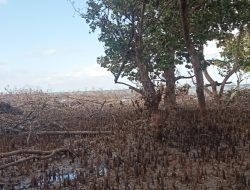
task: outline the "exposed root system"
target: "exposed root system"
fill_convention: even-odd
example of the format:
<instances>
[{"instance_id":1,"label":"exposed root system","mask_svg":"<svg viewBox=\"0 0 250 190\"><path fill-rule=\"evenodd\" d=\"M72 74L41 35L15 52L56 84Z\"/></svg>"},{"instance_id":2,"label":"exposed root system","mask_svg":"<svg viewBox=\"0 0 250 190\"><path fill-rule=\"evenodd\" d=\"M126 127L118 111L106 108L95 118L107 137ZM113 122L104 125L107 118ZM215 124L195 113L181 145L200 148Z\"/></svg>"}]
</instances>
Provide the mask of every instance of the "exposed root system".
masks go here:
<instances>
[{"instance_id":1,"label":"exposed root system","mask_svg":"<svg viewBox=\"0 0 250 190\"><path fill-rule=\"evenodd\" d=\"M127 92L95 94L71 94L57 95L25 93L1 97L6 102L10 102L16 109L20 110L19 114L4 113L0 114L1 123L0 136L0 189L119 189L129 189L133 190L150 189L155 190L174 189L241 189L246 190L250 188L250 102L242 107L233 100L232 105L227 101L221 102L220 106L211 102L208 111L209 120L205 126L201 122L199 110L191 103L180 103L176 109L169 112L162 111L150 118L147 112L143 111L143 105L138 98Z\"/></svg>"}]
</instances>

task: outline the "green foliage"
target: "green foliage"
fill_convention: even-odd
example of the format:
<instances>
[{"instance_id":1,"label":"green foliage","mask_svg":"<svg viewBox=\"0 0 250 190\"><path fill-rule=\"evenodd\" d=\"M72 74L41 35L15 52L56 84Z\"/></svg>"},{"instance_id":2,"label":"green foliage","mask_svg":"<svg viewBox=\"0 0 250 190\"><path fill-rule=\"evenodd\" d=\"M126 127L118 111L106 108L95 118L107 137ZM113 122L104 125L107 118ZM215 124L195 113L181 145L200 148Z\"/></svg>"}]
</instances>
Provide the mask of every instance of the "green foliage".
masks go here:
<instances>
[{"instance_id":1,"label":"green foliage","mask_svg":"<svg viewBox=\"0 0 250 190\"><path fill-rule=\"evenodd\" d=\"M121 75L122 77L126 76L129 80L136 81L140 81L137 68L135 61L135 47L136 49L135 39L139 29L138 27L138 23L143 13L143 48L143 60L153 80L159 77L162 73L169 65L180 64L184 61L183 56L183 48L182 39L180 36L180 24L178 16L178 12L170 10L176 8L176 5L162 6L159 5L165 1L159 1L155 0L146 2L145 11L146 12L142 13L141 9L143 2L139 0L130 0L126 1L120 0L110 0L106 1L102 0L90 0L87 2L88 6L87 13L82 16L90 26L92 33L98 28L100 31L99 41L104 43L105 51L105 56L99 57L98 60L98 64L112 72L115 76L118 74L124 60L126 63ZM177 27L172 27L165 23L171 20Z\"/></svg>"},{"instance_id":2,"label":"green foliage","mask_svg":"<svg viewBox=\"0 0 250 190\"><path fill-rule=\"evenodd\" d=\"M222 48L222 52L220 53L222 58L222 60L214 60L212 63L220 68L219 70L221 75L224 76L231 70L235 67L237 67L236 71L240 70L245 72L249 72L250 70L250 37L248 28L245 26L240 29L235 35L231 34L229 34L222 40L218 43L218 46Z\"/></svg>"},{"instance_id":3,"label":"green foliage","mask_svg":"<svg viewBox=\"0 0 250 190\"><path fill-rule=\"evenodd\" d=\"M144 0L88 0L87 3L88 8L86 13L81 15L89 25L92 33L97 30L100 34L99 41L104 43L105 52L105 56L99 57L97 61L102 67L106 68L116 76L121 73L121 77L126 77L132 81L140 81L135 55L136 47L135 39L140 29L138 24L143 15L142 31L143 43L143 53L142 51L143 62L147 68L152 80L158 78L166 68L172 65L182 64L184 62L190 63L190 58L183 41L178 1L154 0L148 1ZM198 50L208 41L216 39L222 42L231 38L231 42L225 46L225 55L221 55L227 59L215 64L228 65L224 63L231 61L234 54L230 55L229 51L234 52L229 47L233 40L231 33L234 29L247 24L249 19L249 4L247 0L235 1L236 0L205 1L189 0L189 17L190 33L200 60L204 60L204 54ZM242 61L241 65L245 65L248 70L249 58ZM245 48L245 44L249 44L247 38L241 46ZM145 4L144 12L141 10ZM207 67L201 62L202 67ZM125 64L124 68L121 68L124 62Z\"/></svg>"},{"instance_id":4,"label":"green foliage","mask_svg":"<svg viewBox=\"0 0 250 190\"><path fill-rule=\"evenodd\" d=\"M134 12L136 12L136 2L128 0L129 1L113 0L106 1L92 0L87 1L88 6L87 13L83 15L86 21L90 26L92 33L97 29L100 29L99 41L104 43L105 51L105 56L99 57L97 61L102 67L106 68L110 71L115 75L117 74L121 65L129 44L131 36L134 32L133 22L135 22ZM128 76L132 72L135 67L133 64L133 56L134 52L130 46L130 52L126 55L127 67L126 66L127 72L123 72L123 76Z\"/></svg>"}]
</instances>

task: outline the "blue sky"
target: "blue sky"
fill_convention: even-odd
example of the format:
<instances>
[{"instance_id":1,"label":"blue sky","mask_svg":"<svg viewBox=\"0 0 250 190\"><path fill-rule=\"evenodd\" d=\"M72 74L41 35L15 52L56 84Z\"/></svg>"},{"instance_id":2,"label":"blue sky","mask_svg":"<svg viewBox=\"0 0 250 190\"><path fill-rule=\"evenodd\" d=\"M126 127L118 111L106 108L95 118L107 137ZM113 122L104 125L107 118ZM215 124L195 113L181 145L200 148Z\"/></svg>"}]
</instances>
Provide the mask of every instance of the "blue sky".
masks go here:
<instances>
[{"instance_id":1,"label":"blue sky","mask_svg":"<svg viewBox=\"0 0 250 190\"><path fill-rule=\"evenodd\" d=\"M75 13L70 3L66 0L0 0L0 91L4 91L6 87L10 89L29 87L52 91L62 91L112 89L120 89L125 87L123 86L114 84L112 75L104 69L100 68L96 63L96 58L103 54L103 45L98 42L98 34L89 34L89 28L85 21ZM210 57L219 54L214 45L211 43L206 52L207 56ZM76 6L84 9L86 1L78 0Z\"/></svg>"},{"instance_id":2,"label":"blue sky","mask_svg":"<svg viewBox=\"0 0 250 190\"><path fill-rule=\"evenodd\" d=\"M89 34L89 27L74 11L70 3L66 0L0 0L0 92L6 87L13 89L26 87L39 88L44 90L63 91L101 89L106 89L121 88L121 86L114 85L112 75L99 67L96 63L96 58L103 54L103 49L102 44L98 42L98 34ZM79 1L79 7L84 7L84 1Z\"/></svg>"}]
</instances>

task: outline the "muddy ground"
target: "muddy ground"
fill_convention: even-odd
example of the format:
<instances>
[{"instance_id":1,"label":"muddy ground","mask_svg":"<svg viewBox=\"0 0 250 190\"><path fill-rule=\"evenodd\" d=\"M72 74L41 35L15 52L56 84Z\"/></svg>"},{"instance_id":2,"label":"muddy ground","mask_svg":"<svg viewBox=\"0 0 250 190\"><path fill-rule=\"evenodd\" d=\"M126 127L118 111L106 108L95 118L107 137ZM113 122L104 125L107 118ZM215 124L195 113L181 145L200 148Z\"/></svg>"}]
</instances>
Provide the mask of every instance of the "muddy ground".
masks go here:
<instances>
[{"instance_id":1,"label":"muddy ground","mask_svg":"<svg viewBox=\"0 0 250 190\"><path fill-rule=\"evenodd\" d=\"M152 126L152 120L143 109L143 104L140 98L129 91L77 93L48 93L29 91L21 91L0 95L1 102L0 107L0 189L120 189L145 189L159 190L170 189L205 189L250 189L250 93L243 93L219 102L208 101L208 113L209 122L204 126L200 119L194 96L178 97L178 107L170 112L160 111L160 121Z\"/></svg>"}]
</instances>

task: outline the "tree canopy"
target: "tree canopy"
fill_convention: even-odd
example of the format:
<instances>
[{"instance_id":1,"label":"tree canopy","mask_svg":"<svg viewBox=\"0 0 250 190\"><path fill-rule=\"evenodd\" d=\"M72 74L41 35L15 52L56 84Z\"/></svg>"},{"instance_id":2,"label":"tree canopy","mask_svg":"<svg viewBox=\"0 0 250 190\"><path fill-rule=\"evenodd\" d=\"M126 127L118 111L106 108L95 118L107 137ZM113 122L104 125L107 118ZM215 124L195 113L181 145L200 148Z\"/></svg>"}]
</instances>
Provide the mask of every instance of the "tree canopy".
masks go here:
<instances>
[{"instance_id":1,"label":"tree canopy","mask_svg":"<svg viewBox=\"0 0 250 190\"><path fill-rule=\"evenodd\" d=\"M116 83L119 83L119 77L127 77L130 81L141 83L142 89L138 89L128 84L124 84L136 90L144 95L148 101L159 103L156 99L158 95L155 86L157 80L162 81L169 82L169 76L177 78L174 73L174 65L192 62L197 84L197 93L200 107L205 107L204 89L203 88L204 84L202 72L206 66L204 58L203 45L212 40L219 40L221 45L225 42L229 44L223 44L224 50L222 55L229 63L233 56L232 45L234 41L232 37L231 32L235 29L247 26L249 21L249 2L245 0L238 1L232 0L209 1L203 0L199 1L193 0L180 0L176 1L170 0L154 0L150 1L146 0L87 0L87 11L81 15L89 25L92 33L98 30L99 34L99 41L104 44L105 51L105 55L98 58L98 63L103 67L108 69L114 76ZM248 40L242 37L241 50L240 56L244 54ZM249 58L239 64L248 69Z\"/></svg>"}]
</instances>

